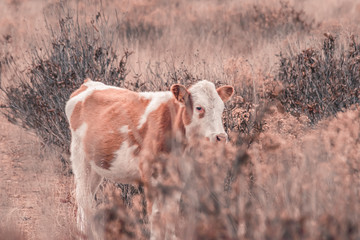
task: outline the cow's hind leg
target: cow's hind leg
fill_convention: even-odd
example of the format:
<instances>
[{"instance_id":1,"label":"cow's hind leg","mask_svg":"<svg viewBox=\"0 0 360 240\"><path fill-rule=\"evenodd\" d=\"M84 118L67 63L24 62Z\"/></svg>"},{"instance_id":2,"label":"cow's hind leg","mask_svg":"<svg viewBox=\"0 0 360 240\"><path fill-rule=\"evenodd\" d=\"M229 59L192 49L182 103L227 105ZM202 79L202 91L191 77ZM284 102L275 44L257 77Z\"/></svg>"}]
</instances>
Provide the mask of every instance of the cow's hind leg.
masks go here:
<instances>
[{"instance_id":1,"label":"cow's hind leg","mask_svg":"<svg viewBox=\"0 0 360 240\"><path fill-rule=\"evenodd\" d=\"M77 203L77 222L78 228L82 235L89 236L93 235L90 227L95 210L95 194L98 187L101 182L102 177L93 171L89 163L90 162L86 160L82 145L80 141L75 141L78 139L73 138L71 149L71 155L72 167L75 179L75 183L76 187L75 196Z\"/></svg>"},{"instance_id":2,"label":"cow's hind leg","mask_svg":"<svg viewBox=\"0 0 360 240\"><path fill-rule=\"evenodd\" d=\"M78 174L80 176L76 178L76 197L78 208L77 221L79 229L81 233L87 236L94 236L92 225L93 219L95 212L96 203L95 200L95 194L98 187L101 182L102 178L98 174L91 170L91 166L84 166L82 173Z\"/></svg>"}]
</instances>

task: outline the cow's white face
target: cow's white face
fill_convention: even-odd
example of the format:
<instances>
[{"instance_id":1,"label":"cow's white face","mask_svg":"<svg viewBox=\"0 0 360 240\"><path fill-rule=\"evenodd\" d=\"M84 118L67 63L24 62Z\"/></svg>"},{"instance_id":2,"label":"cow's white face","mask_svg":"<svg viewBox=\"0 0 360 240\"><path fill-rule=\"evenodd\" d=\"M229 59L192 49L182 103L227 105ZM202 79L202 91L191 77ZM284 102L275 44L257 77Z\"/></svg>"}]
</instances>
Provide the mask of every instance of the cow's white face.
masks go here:
<instances>
[{"instance_id":1,"label":"cow's white face","mask_svg":"<svg viewBox=\"0 0 360 240\"><path fill-rule=\"evenodd\" d=\"M222 119L222 115L224 108L224 103L230 99L234 92L233 86L223 86L217 89L216 89L214 84L208 81L203 80L190 87L189 89L182 89L184 97L184 103L187 110L192 115L188 114L191 121L185 122L186 136L187 138L192 135L196 135L208 138L211 142L226 142L228 138L223 126ZM182 88L186 88L180 85L176 85ZM175 97L180 95L174 93Z\"/></svg>"}]
</instances>

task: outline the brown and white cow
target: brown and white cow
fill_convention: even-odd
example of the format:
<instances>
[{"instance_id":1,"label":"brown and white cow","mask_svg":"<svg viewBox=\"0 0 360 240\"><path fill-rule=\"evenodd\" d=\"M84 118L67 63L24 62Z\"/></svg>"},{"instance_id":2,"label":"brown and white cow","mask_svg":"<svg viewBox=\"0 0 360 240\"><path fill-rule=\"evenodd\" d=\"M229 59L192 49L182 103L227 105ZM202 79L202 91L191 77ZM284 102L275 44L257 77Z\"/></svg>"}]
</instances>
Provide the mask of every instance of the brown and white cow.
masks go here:
<instances>
[{"instance_id":1,"label":"brown and white cow","mask_svg":"<svg viewBox=\"0 0 360 240\"><path fill-rule=\"evenodd\" d=\"M79 228L84 234L88 234L89 221L94 209L94 196L103 177L122 183L143 182L145 187L151 185L151 175L150 171L152 160L160 154L170 152L172 147L173 139L188 139L194 135L204 137L214 142L226 142L227 138L222 121L222 113L224 109L224 102L228 101L233 94L234 90L232 86L223 86L216 89L213 83L205 80L198 82L187 89L183 85L177 84L173 85L170 91L164 92L135 92L125 89L106 85L102 83L86 79L79 89L73 93L66 105L66 113L70 126L72 138L71 145L71 158L76 186L76 198L78 206L77 217Z\"/></svg>"}]
</instances>

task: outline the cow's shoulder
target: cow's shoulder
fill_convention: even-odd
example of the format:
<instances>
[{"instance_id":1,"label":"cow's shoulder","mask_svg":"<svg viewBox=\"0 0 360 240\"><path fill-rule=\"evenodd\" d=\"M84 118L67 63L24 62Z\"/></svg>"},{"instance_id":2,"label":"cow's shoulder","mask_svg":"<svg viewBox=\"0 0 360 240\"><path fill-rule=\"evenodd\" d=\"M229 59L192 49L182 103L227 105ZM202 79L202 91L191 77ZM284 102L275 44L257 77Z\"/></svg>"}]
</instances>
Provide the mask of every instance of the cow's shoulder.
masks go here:
<instances>
[{"instance_id":1,"label":"cow's shoulder","mask_svg":"<svg viewBox=\"0 0 360 240\"><path fill-rule=\"evenodd\" d=\"M87 78L79 88L72 93L66 105L65 111L71 127L74 130L80 126L84 122L89 121L94 118L93 113L99 113L104 111L112 105L123 102L125 101L120 99L125 99L136 98L137 93L121 88L106 85L100 82L92 81Z\"/></svg>"}]
</instances>

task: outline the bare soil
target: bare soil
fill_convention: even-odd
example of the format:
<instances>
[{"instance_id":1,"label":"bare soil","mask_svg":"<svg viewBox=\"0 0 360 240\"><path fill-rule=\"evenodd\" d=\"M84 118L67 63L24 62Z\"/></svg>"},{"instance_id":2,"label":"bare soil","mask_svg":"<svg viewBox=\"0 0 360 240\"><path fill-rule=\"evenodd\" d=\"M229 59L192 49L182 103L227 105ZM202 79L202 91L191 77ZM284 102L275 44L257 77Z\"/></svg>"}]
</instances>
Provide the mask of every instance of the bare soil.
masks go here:
<instances>
[{"instance_id":1,"label":"bare soil","mask_svg":"<svg viewBox=\"0 0 360 240\"><path fill-rule=\"evenodd\" d=\"M54 239L61 239L59 228L67 228L70 226L65 226L74 216L72 199L70 198L73 184L71 176L65 176L58 171L61 167L58 160L46 149L39 142L35 136L7 122L7 120L1 115L0 120L0 160L1 164L0 169L1 174L0 177L0 231L20 234L26 239L46 239L50 236Z\"/></svg>"}]
</instances>

